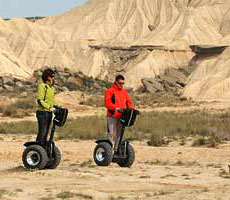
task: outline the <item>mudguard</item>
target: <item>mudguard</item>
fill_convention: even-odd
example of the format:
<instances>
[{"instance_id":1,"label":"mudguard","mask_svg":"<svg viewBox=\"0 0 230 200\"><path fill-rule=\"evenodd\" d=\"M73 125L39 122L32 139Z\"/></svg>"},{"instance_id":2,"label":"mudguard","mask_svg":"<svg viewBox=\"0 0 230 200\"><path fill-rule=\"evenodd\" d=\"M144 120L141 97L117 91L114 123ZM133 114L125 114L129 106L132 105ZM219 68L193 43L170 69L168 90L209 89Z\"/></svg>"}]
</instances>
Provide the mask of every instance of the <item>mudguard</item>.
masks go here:
<instances>
[{"instance_id":1,"label":"mudguard","mask_svg":"<svg viewBox=\"0 0 230 200\"><path fill-rule=\"evenodd\" d=\"M98 144L102 142L106 142L110 144L112 148L112 146L113 146L110 140L108 139L99 139L94 142Z\"/></svg>"},{"instance_id":2,"label":"mudguard","mask_svg":"<svg viewBox=\"0 0 230 200\"><path fill-rule=\"evenodd\" d=\"M26 147L33 145L37 145L42 146L41 144L35 141L29 141L31 142L27 142L23 145Z\"/></svg>"}]
</instances>

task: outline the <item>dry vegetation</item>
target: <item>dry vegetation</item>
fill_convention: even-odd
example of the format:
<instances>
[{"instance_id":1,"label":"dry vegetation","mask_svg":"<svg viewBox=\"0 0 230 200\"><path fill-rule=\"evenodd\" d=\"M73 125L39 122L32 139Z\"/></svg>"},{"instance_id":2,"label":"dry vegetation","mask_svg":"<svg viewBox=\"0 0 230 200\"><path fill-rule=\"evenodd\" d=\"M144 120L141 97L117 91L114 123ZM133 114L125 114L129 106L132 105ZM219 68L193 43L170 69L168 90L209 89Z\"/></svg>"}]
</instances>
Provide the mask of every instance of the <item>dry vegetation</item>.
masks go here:
<instances>
[{"instance_id":1,"label":"dry vegetation","mask_svg":"<svg viewBox=\"0 0 230 200\"><path fill-rule=\"evenodd\" d=\"M6 104L3 102L0 106L0 114L1 112L3 117L22 118L26 116L30 116L31 114L35 112L36 106L35 101L36 97L34 96L37 94L33 93L25 93L25 95L24 97L20 91L15 91L14 94L10 93L6 94L6 98L11 99L15 99L10 103Z\"/></svg>"},{"instance_id":2,"label":"dry vegetation","mask_svg":"<svg viewBox=\"0 0 230 200\"><path fill-rule=\"evenodd\" d=\"M57 127L55 136L55 140L62 153L62 162L57 169L40 171L23 169L21 161L21 155L24 142L34 140L37 130L37 122L24 120L17 122L11 117L10 123L2 122L0 128L0 162L6 163L0 167L0 179L4 181L4 184L0 182L0 199L24 199L32 193L37 200L60 199L103 199L107 200L138 199L189 199L202 198L207 195L207 199L217 199L224 200L226 196L229 196L228 189L229 172L226 163L229 156L227 143L229 139L230 113L221 111L212 112L200 109L181 112L180 108L189 104L193 105L194 103L182 99L163 96L157 98L147 94L137 96L132 95L132 99L135 105L142 110L134 126L126 129L125 137L131 140L136 153L136 159L134 165L127 169L121 169L115 164L105 168L96 166L92 158L95 139L106 136L106 119L105 114L99 115L69 118L64 127ZM7 107L14 109L23 110L31 113L35 113L35 108L29 105L33 105L35 96L29 96L17 98ZM79 104L93 110L103 105L103 96L96 94L84 98ZM168 106L178 108L178 112L166 111L149 111L153 108L164 108ZM218 186L225 192L220 195ZM207 148L216 146L220 148ZM9 146L9 142L14 145Z\"/></svg>"},{"instance_id":3,"label":"dry vegetation","mask_svg":"<svg viewBox=\"0 0 230 200\"><path fill-rule=\"evenodd\" d=\"M180 145L186 145L188 138L193 138L192 146L200 146L204 145L210 147L214 147L218 144L229 140L230 120L230 113L210 113L210 112L195 110L197 111L183 112L142 112L134 126L126 129L126 137L132 140L147 140L148 145L153 146L169 145L172 141L178 141ZM65 126L61 128L57 128L57 139L94 139L104 137L106 136L106 117L94 116L89 116L87 117L80 117L74 120L68 120ZM23 121L21 122L1 123L0 133L25 134L36 134L37 130L37 122Z\"/></svg>"}]
</instances>

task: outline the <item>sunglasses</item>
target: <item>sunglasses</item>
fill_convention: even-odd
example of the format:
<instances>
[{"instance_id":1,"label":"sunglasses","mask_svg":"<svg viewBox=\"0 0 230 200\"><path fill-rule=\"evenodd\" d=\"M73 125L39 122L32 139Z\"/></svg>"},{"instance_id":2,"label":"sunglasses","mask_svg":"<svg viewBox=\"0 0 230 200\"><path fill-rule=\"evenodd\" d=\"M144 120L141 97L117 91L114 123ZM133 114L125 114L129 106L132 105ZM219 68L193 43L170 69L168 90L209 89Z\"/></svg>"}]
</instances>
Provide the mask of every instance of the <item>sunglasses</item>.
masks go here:
<instances>
[{"instance_id":1,"label":"sunglasses","mask_svg":"<svg viewBox=\"0 0 230 200\"><path fill-rule=\"evenodd\" d=\"M124 85L124 82L116 82L120 85Z\"/></svg>"}]
</instances>

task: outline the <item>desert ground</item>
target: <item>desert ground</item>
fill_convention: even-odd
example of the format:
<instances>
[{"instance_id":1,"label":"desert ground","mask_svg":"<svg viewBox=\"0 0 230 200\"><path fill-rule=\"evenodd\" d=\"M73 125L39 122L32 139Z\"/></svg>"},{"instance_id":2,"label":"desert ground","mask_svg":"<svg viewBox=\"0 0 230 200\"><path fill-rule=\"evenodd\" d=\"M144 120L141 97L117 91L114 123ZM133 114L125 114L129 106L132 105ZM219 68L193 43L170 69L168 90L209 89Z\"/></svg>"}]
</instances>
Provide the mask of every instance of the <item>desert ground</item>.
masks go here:
<instances>
[{"instance_id":1,"label":"desert ground","mask_svg":"<svg viewBox=\"0 0 230 200\"><path fill-rule=\"evenodd\" d=\"M97 109L98 105L87 105L90 96L89 92L102 92L108 85L101 80L113 82L116 73L123 73L127 78L126 85L130 88L156 94L150 101L154 101L156 95L170 93L177 97L184 97L188 100L196 100L186 107L186 102L182 105L172 106L173 102L168 102L169 107L158 106L161 102L144 105L149 103L147 98L142 108L143 112L155 111L160 112L181 112L193 110L216 112L229 111L230 105L229 99L230 75L230 5L229 0L144 0L92 0L80 8L72 9L58 16L52 16L33 22L23 18L18 18L7 20L0 19L0 37L1 41L0 56L0 86L1 96L5 93L16 93L13 95L0 98L0 125L5 122L36 121L33 108L27 99L36 100L31 95L35 88L35 83L39 75L39 69L46 66L57 68L59 84L59 90L67 93L60 93L58 102L68 108L72 108L69 118L81 117L92 115L105 115L105 108ZM8 132L0 135L0 200L31 200L78 199L109 200L136 199L191 200L230 200L230 143L221 144L213 148L201 147L191 147L192 139L182 146L175 141L166 146L158 147L147 146L147 141L132 141L136 154L136 159L131 168L122 168L114 163L107 167L99 167L95 165L92 156L95 145L94 140L57 140L56 143L62 152L62 161L56 170L28 170L24 168L21 159L24 148L23 143L34 139L35 135L12 134ZM17 98L25 99L20 106ZM12 118L18 114L23 114L22 118ZM67 92L75 90L84 91L86 93L74 92ZM27 105L28 113L24 112L24 105ZM3 117L4 109L9 113ZM211 103L197 103L211 100Z\"/></svg>"},{"instance_id":2,"label":"desert ground","mask_svg":"<svg viewBox=\"0 0 230 200\"><path fill-rule=\"evenodd\" d=\"M147 145L146 141L132 141L136 154L136 160L132 167L128 168L121 168L115 162L107 167L99 167L95 165L92 155L95 144L93 140L58 140L56 143L60 149L62 154L62 160L57 169L51 170L28 170L24 168L21 159L22 153L24 149L23 144L27 141L33 140L36 135L23 135L1 134L0 139L0 199L7 200L17 199L18 200L25 200L29 199L38 200L69 199L119 200L124 199L162 199L166 200L177 199L185 200L189 199L211 200L225 200L229 199L230 191L229 173L230 153L230 144L222 144L215 148L197 147L191 147L188 141L186 146L181 146L175 142L166 147L152 147Z\"/></svg>"},{"instance_id":3,"label":"desert ground","mask_svg":"<svg viewBox=\"0 0 230 200\"><path fill-rule=\"evenodd\" d=\"M148 146L146 141L132 141L136 154L136 159L133 165L129 168L121 168L115 162L107 167L97 167L93 160L93 152L95 145L94 140L57 140L56 143L62 154L62 160L57 169L49 170L29 170L24 168L21 158L24 149L23 144L28 141L34 141L35 135L9 134L0 134L0 199L5 200L28 200L81 199L110 200L135 199L141 199L188 200L192 199L203 200L228 200L230 193L230 176L229 172L230 156L230 144L221 144L214 148L200 147L191 147L192 140L187 139L186 144L182 146L176 141L170 143L170 145L159 147ZM194 104L193 106L142 108L140 112L155 111L183 111L200 109L212 112L229 109L224 103L212 102L213 103ZM77 106L74 98L68 98L71 99L66 106L70 108L70 113L68 119L72 119L89 115L105 115L105 109L101 108L95 109ZM0 123L25 120L36 121L35 114L20 119L0 116ZM59 101L65 100L63 94Z\"/></svg>"}]
</instances>

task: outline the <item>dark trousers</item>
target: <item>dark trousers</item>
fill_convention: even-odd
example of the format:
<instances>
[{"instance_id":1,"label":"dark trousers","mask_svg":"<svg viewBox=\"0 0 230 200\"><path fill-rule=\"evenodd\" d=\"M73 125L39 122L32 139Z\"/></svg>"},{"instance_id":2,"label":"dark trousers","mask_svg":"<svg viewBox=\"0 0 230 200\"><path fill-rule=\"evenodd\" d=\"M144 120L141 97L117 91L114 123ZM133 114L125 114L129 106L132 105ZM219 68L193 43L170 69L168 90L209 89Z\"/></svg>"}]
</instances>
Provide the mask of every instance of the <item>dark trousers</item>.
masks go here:
<instances>
[{"instance_id":1,"label":"dark trousers","mask_svg":"<svg viewBox=\"0 0 230 200\"><path fill-rule=\"evenodd\" d=\"M48 132L49 134L49 129L51 124L52 118L52 112L42 111L38 111L37 110L36 115L38 122L38 134L36 140L38 142L43 145L45 145L47 140Z\"/></svg>"}]
</instances>

